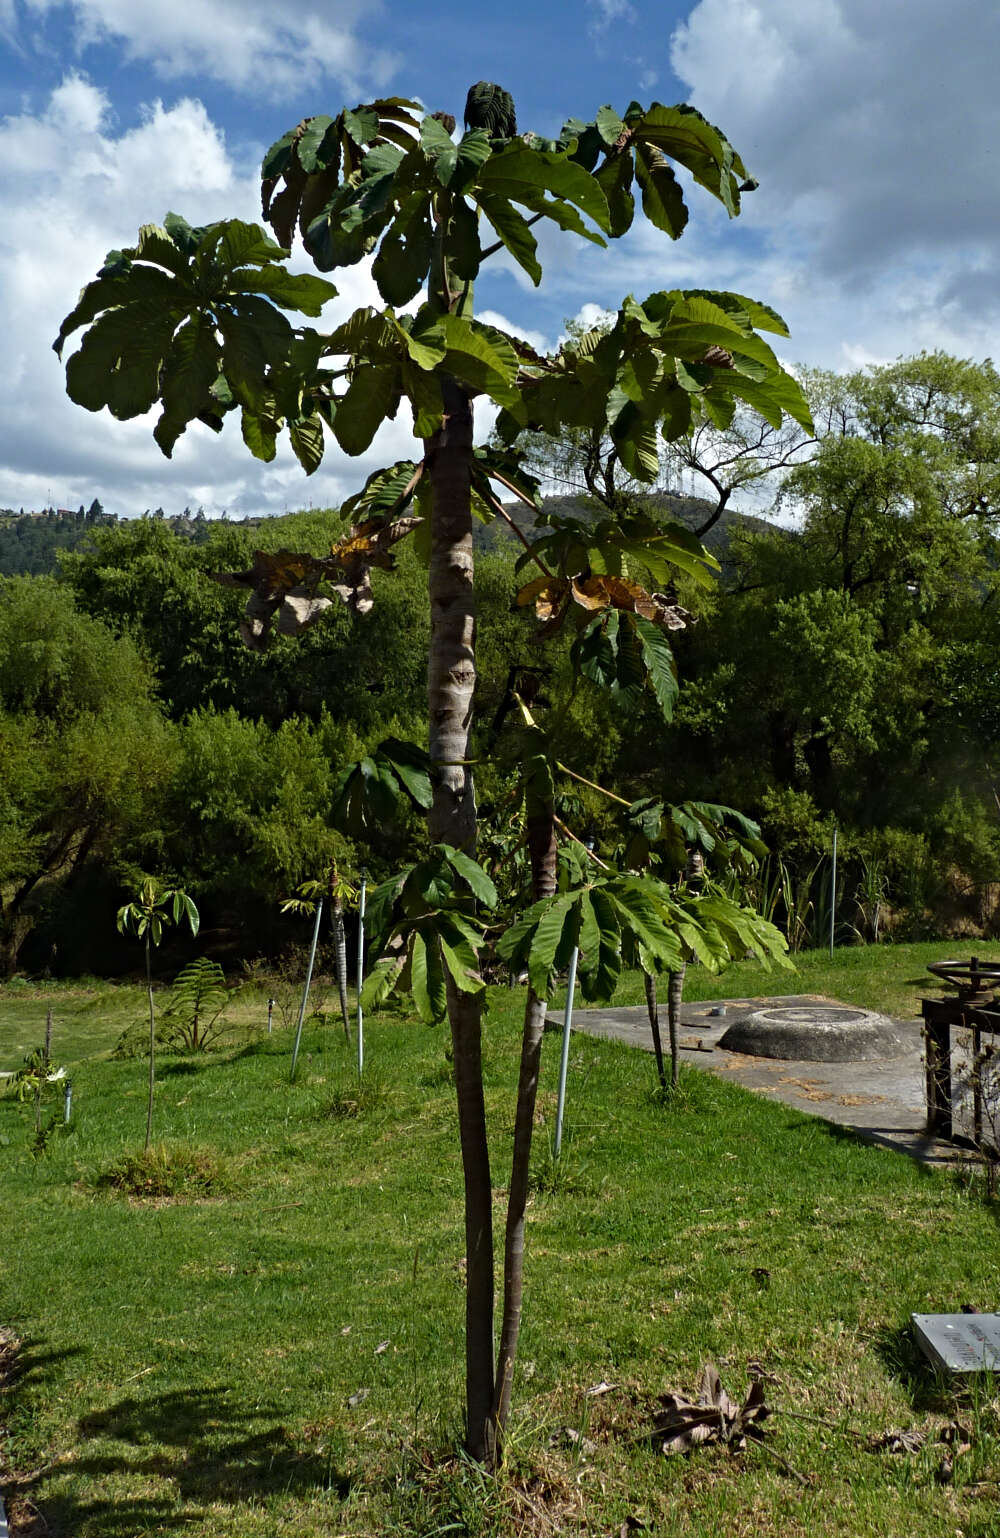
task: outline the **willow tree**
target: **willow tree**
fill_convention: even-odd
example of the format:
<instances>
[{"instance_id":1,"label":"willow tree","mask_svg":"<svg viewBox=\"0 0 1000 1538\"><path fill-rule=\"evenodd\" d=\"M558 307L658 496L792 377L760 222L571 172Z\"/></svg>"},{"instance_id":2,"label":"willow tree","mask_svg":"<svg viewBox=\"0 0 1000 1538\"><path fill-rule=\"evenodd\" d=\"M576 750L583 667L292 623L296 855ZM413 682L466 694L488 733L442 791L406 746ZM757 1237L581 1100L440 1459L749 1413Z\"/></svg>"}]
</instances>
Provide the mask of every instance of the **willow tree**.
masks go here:
<instances>
[{"instance_id":1,"label":"willow tree","mask_svg":"<svg viewBox=\"0 0 1000 1538\"><path fill-rule=\"evenodd\" d=\"M543 220L602 248L630 230L637 209L669 238L679 238L689 217L676 166L736 215L750 182L740 157L719 131L689 106L602 107L591 121L570 120L555 141L517 131L512 101L500 88L482 82L468 93L464 134L446 112L419 116L415 102L394 98L304 120L270 148L262 167L263 215L277 238L235 219L195 229L175 215L141 229L136 246L112 253L59 331L57 351L76 328L88 328L66 367L68 392L81 406L127 419L161 406L153 437L167 456L192 420L219 431L234 412L251 453L270 461L283 430L307 474L318 468L329 432L345 455L358 456L402 406L412 418L416 455L377 474L344 507L354 523L327 557L258 554L252 569L229 578L250 588L243 633L250 644L264 644L271 629L294 634L339 597L359 614L371 606L370 568L391 565L393 544L414 537L427 559L431 631L428 677L428 777L398 744L358 768L364 787L387 807L398 792L428 804L431 855L388 893L408 945L402 975L423 1011L450 1017L465 1188L467 1446L477 1458L494 1458L506 1423L519 1324L527 1164L545 1001L561 959L579 939L596 989L614 982L624 925L641 933L656 966L678 964L660 912L625 877L596 896L553 896L556 876L551 767L540 739L526 760L527 825L537 904L507 950L531 960L504 1266L505 1295L499 1357L495 1353L492 1195L481 1063L476 904L490 901L491 885L475 861L476 809L469 746L476 683L472 519L509 518L503 495L537 506L537 488L513 445L521 431L606 427L623 467L644 481L657 474L659 440L676 440L704 418L724 425L743 402L772 422L809 419L803 396L758 332L788 333L775 311L742 295L671 289L623 302L612 328L575 337L552 356L474 317L474 283L485 261L505 250L537 285L543 276L532 226ZM696 542L637 517L522 539L536 575L518 595L539 614L542 635L570 623L579 667L621 689L646 679L667 712L677 687L669 638L678 610L662 592L678 569L704 574L706 558ZM297 233L321 272L368 261L385 306L359 309L331 332L307 326L337 290L323 277L288 273L285 262ZM498 406L499 447L474 447L473 404L480 397Z\"/></svg>"}]
</instances>

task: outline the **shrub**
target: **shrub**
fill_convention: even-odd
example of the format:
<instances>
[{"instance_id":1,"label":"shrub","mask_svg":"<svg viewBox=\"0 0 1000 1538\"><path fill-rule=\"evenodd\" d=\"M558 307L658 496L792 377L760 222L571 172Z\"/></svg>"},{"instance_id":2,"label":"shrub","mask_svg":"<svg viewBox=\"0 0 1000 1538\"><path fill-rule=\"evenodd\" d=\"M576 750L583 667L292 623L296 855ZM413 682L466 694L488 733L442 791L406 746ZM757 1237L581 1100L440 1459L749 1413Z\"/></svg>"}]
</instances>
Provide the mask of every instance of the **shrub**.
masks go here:
<instances>
[{"instance_id":1,"label":"shrub","mask_svg":"<svg viewBox=\"0 0 1000 1538\"><path fill-rule=\"evenodd\" d=\"M97 1187L144 1199L166 1198L200 1198L223 1193L233 1187L227 1164L214 1152L184 1144L156 1144L139 1152L122 1154L107 1170L100 1173L95 1182Z\"/></svg>"}]
</instances>

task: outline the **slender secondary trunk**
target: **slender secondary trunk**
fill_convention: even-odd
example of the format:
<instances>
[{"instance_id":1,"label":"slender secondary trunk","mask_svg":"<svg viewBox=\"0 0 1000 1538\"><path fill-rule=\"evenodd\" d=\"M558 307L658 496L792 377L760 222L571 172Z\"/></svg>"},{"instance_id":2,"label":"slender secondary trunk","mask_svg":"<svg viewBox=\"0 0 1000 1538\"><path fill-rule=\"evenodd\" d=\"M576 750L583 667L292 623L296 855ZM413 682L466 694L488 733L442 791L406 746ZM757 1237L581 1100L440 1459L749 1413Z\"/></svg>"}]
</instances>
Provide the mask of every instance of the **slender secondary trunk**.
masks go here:
<instances>
[{"instance_id":1,"label":"slender secondary trunk","mask_svg":"<svg viewBox=\"0 0 1000 1538\"><path fill-rule=\"evenodd\" d=\"M340 1005L346 1042L349 1046L351 1041L349 1008L347 988L347 950L342 901L337 889L337 873L334 865L330 870L329 893L335 954L335 959Z\"/></svg>"},{"instance_id":2,"label":"slender secondary trunk","mask_svg":"<svg viewBox=\"0 0 1000 1538\"><path fill-rule=\"evenodd\" d=\"M644 972L644 980L647 1010L659 1082L662 1089L667 1089L659 1022L656 980L654 974Z\"/></svg>"},{"instance_id":3,"label":"slender secondary trunk","mask_svg":"<svg viewBox=\"0 0 1000 1538\"><path fill-rule=\"evenodd\" d=\"M686 962L679 969L668 974L668 1024L671 1066L671 1086L676 1088L679 1082L679 1047L678 1030L686 969Z\"/></svg>"},{"instance_id":4,"label":"slender secondary trunk","mask_svg":"<svg viewBox=\"0 0 1000 1538\"><path fill-rule=\"evenodd\" d=\"M44 1049L42 1066L36 1082L35 1109L35 1128L36 1136L40 1136L42 1124L41 1111L43 1091L48 1079L51 1063L52 1019L52 1008L48 1008L46 1016L46 1025Z\"/></svg>"},{"instance_id":5,"label":"slender secondary trunk","mask_svg":"<svg viewBox=\"0 0 1000 1538\"><path fill-rule=\"evenodd\" d=\"M525 1222L534 1121L547 1000L539 998L529 986L525 1010L505 1238L503 1315L496 1378L494 1418L498 1453L502 1455L504 1434L509 1414L522 1311ZM556 890L557 852L551 782L548 795L534 801L529 779L527 829L535 901L550 895Z\"/></svg>"},{"instance_id":6,"label":"slender secondary trunk","mask_svg":"<svg viewBox=\"0 0 1000 1538\"><path fill-rule=\"evenodd\" d=\"M475 678L475 627L470 487L472 412L469 398L453 378L442 377L443 425L427 445L433 500L429 586L431 633L428 667L429 754L437 769L429 825L432 839L475 853L476 809L468 746ZM494 1360L494 1278L491 1182L481 1061L481 1006L478 998L457 990L449 975L447 985L464 1186L466 1243L466 1402L468 1453L478 1461L491 1461L494 1453L493 1416Z\"/></svg>"},{"instance_id":7,"label":"slender secondary trunk","mask_svg":"<svg viewBox=\"0 0 1000 1538\"><path fill-rule=\"evenodd\" d=\"M669 973L668 996L668 1018L671 1064L671 1084L675 1089L679 1082L679 1047L678 1032L687 962L677 970ZM696 847L691 847L688 852L684 879L689 891L695 894L702 892L705 877L703 853Z\"/></svg>"},{"instance_id":8,"label":"slender secondary trunk","mask_svg":"<svg viewBox=\"0 0 1000 1538\"><path fill-rule=\"evenodd\" d=\"M145 951L148 1002L149 1012L149 1064L147 1114L144 1150L149 1150L151 1139L155 1083L155 1022L151 970L151 953L149 937L147 933Z\"/></svg>"}]
</instances>

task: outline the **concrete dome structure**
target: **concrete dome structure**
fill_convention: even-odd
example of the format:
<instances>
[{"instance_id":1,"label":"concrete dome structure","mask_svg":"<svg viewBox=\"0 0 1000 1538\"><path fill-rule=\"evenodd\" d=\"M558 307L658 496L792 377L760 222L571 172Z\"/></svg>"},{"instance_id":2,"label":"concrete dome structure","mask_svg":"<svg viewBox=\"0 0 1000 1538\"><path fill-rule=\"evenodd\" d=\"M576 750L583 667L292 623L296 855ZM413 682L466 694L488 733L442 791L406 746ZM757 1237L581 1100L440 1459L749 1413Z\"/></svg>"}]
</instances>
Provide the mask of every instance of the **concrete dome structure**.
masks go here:
<instances>
[{"instance_id":1,"label":"concrete dome structure","mask_svg":"<svg viewBox=\"0 0 1000 1538\"><path fill-rule=\"evenodd\" d=\"M906 1049L891 1020L876 1012L840 1005L818 1003L814 1004L774 1005L759 1009L734 1022L717 1043L721 1049L752 1056L802 1061L845 1062L893 1058L902 1054Z\"/></svg>"}]
</instances>

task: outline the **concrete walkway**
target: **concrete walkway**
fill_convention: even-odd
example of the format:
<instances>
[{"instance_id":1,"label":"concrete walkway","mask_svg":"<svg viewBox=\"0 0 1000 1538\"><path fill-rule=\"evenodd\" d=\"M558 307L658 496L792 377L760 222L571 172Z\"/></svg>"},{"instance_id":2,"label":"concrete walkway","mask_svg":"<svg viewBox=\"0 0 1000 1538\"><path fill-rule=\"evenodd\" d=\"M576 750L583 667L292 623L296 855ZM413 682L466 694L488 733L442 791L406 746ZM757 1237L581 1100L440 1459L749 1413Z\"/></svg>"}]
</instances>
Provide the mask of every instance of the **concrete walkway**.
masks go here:
<instances>
[{"instance_id":1,"label":"concrete walkway","mask_svg":"<svg viewBox=\"0 0 1000 1538\"><path fill-rule=\"evenodd\" d=\"M948 1168L970 1158L969 1151L926 1135L925 1092L923 1047L920 1020L893 1021L905 1048L899 1057L863 1062L822 1062L756 1057L720 1049L718 1040L736 1019L772 1005L837 1004L816 994L682 1004L680 1046L682 1062L700 1068L854 1132L866 1140L905 1153L932 1167ZM573 1010L572 1030L653 1051L646 1007ZM665 1055L669 1051L665 1001L660 1005L660 1030ZM562 1017L548 1016L547 1030L562 1030Z\"/></svg>"}]
</instances>

